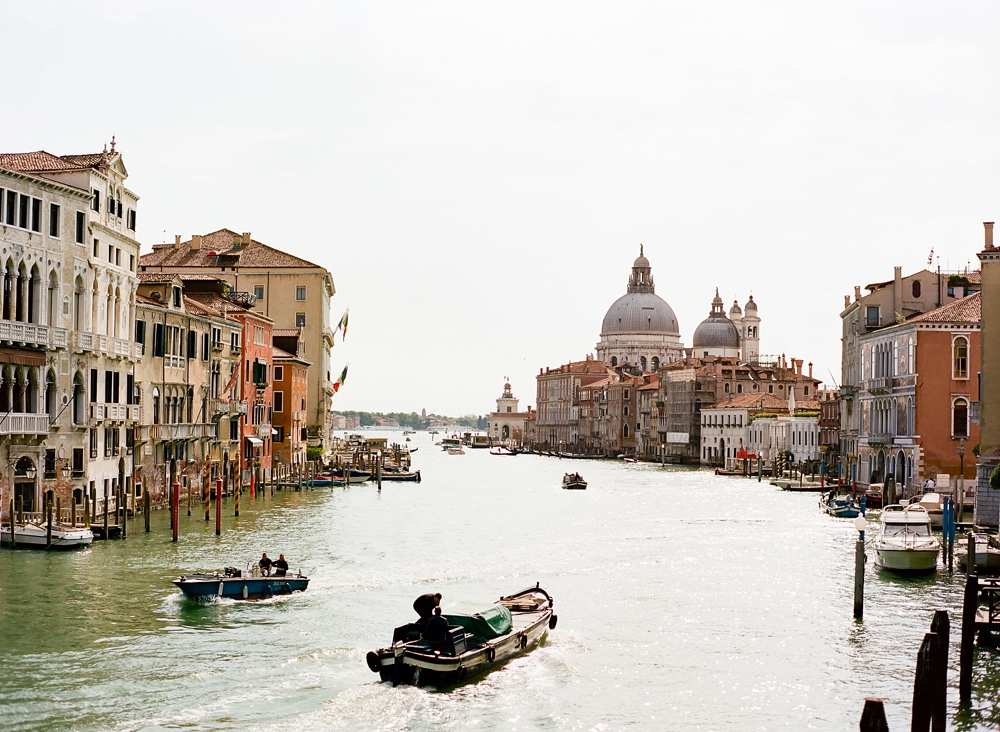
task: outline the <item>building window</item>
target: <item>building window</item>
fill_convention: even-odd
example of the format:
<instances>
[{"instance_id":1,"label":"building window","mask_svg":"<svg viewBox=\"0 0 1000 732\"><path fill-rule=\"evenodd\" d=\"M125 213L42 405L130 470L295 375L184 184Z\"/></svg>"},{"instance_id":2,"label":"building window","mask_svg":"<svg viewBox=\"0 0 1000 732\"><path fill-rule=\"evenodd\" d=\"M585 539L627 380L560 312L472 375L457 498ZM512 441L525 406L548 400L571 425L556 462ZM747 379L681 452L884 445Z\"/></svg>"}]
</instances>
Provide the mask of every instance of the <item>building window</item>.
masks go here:
<instances>
[{"instance_id":1,"label":"building window","mask_svg":"<svg viewBox=\"0 0 1000 732\"><path fill-rule=\"evenodd\" d=\"M952 411L953 413L953 437L958 438L968 438L968 401L963 398L957 398L953 403Z\"/></svg>"},{"instance_id":2,"label":"building window","mask_svg":"<svg viewBox=\"0 0 1000 732\"><path fill-rule=\"evenodd\" d=\"M254 285L254 293L255 299L259 301L264 299L264 285Z\"/></svg>"},{"instance_id":3,"label":"building window","mask_svg":"<svg viewBox=\"0 0 1000 732\"><path fill-rule=\"evenodd\" d=\"M914 280L912 283L912 294L913 298L920 298L921 294L921 284L919 280Z\"/></svg>"},{"instance_id":4,"label":"building window","mask_svg":"<svg viewBox=\"0 0 1000 732\"><path fill-rule=\"evenodd\" d=\"M296 313L295 320L295 324L297 328L304 328L306 324L306 314L300 312Z\"/></svg>"},{"instance_id":5,"label":"building window","mask_svg":"<svg viewBox=\"0 0 1000 732\"><path fill-rule=\"evenodd\" d=\"M611 365L612 367L616 367L618 362L617 357L613 356L612 356L611 361Z\"/></svg>"},{"instance_id":6,"label":"building window","mask_svg":"<svg viewBox=\"0 0 1000 732\"><path fill-rule=\"evenodd\" d=\"M31 200L31 223L30 227L33 232L41 232L42 204L42 200L33 198Z\"/></svg>"},{"instance_id":7,"label":"building window","mask_svg":"<svg viewBox=\"0 0 1000 732\"><path fill-rule=\"evenodd\" d=\"M741 384L737 384L737 392L738 394L742 394L743 392L743 385Z\"/></svg>"},{"instance_id":8,"label":"building window","mask_svg":"<svg viewBox=\"0 0 1000 732\"><path fill-rule=\"evenodd\" d=\"M99 256L99 245L100 247L99 239L95 238L93 241L93 256L97 259Z\"/></svg>"},{"instance_id":9,"label":"building window","mask_svg":"<svg viewBox=\"0 0 1000 732\"><path fill-rule=\"evenodd\" d=\"M953 342L953 378L958 379L968 379L968 339L959 335Z\"/></svg>"},{"instance_id":10,"label":"building window","mask_svg":"<svg viewBox=\"0 0 1000 732\"><path fill-rule=\"evenodd\" d=\"M296 294L295 299L298 301L306 301L306 286L296 286Z\"/></svg>"},{"instance_id":11,"label":"building window","mask_svg":"<svg viewBox=\"0 0 1000 732\"><path fill-rule=\"evenodd\" d=\"M880 320L879 306L868 306L866 309L866 314L865 325L869 328L874 328L879 326Z\"/></svg>"},{"instance_id":12,"label":"building window","mask_svg":"<svg viewBox=\"0 0 1000 732\"><path fill-rule=\"evenodd\" d=\"M278 425L274 427L277 434L274 435L273 440L275 442L280 443L284 442L284 426Z\"/></svg>"},{"instance_id":13,"label":"building window","mask_svg":"<svg viewBox=\"0 0 1000 732\"><path fill-rule=\"evenodd\" d=\"M135 231L136 227L136 211L129 208L127 216L127 226L129 230Z\"/></svg>"},{"instance_id":14,"label":"building window","mask_svg":"<svg viewBox=\"0 0 1000 732\"><path fill-rule=\"evenodd\" d=\"M100 193L97 189L93 189L92 210L99 213L100 211Z\"/></svg>"},{"instance_id":15,"label":"building window","mask_svg":"<svg viewBox=\"0 0 1000 732\"><path fill-rule=\"evenodd\" d=\"M173 305L176 309L181 307L181 288L177 287L173 287Z\"/></svg>"},{"instance_id":16,"label":"building window","mask_svg":"<svg viewBox=\"0 0 1000 732\"><path fill-rule=\"evenodd\" d=\"M57 238L60 236L60 206L54 203L50 203L49 226L49 236Z\"/></svg>"},{"instance_id":17,"label":"building window","mask_svg":"<svg viewBox=\"0 0 1000 732\"><path fill-rule=\"evenodd\" d=\"M274 381L284 381L283 372L283 366L276 365L274 368Z\"/></svg>"},{"instance_id":18,"label":"building window","mask_svg":"<svg viewBox=\"0 0 1000 732\"><path fill-rule=\"evenodd\" d=\"M283 412L283 391L275 391L273 394L273 412Z\"/></svg>"},{"instance_id":19,"label":"building window","mask_svg":"<svg viewBox=\"0 0 1000 732\"><path fill-rule=\"evenodd\" d=\"M78 211L76 214L75 239L77 244L84 244L85 238L86 220L85 213Z\"/></svg>"}]
</instances>

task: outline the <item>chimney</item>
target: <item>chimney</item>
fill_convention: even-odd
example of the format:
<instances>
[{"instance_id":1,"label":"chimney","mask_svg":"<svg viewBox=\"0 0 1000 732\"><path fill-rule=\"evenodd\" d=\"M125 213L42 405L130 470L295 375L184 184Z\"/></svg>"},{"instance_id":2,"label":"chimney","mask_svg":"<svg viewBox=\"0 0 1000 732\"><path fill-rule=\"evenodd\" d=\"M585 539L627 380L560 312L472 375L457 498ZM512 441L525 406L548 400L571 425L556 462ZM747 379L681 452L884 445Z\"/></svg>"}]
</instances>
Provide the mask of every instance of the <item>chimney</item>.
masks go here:
<instances>
[{"instance_id":1,"label":"chimney","mask_svg":"<svg viewBox=\"0 0 1000 732\"><path fill-rule=\"evenodd\" d=\"M861 298L861 290L860 286L855 286L854 289L854 297L855 301L859 301Z\"/></svg>"},{"instance_id":2,"label":"chimney","mask_svg":"<svg viewBox=\"0 0 1000 732\"><path fill-rule=\"evenodd\" d=\"M845 298L844 303L844 307L845 309L849 307L851 303L850 295L846 295Z\"/></svg>"},{"instance_id":3,"label":"chimney","mask_svg":"<svg viewBox=\"0 0 1000 732\"><path fill-rule=\"evenodd\" d=\"M251 241L251 232L243 232L241 241L244 246L249 245Z\"/></svg>"},{"instance_id":4,"label":"chimney","mask_svg":"<svg viewBox=\"0 0 1000 732\"><path fill-rule=\"evenodd\" d=\"M808 374L809 378L813 378L813 363L809 361L808 366Z\"/></svg>"},{"instance_id":5,"label":"chimney","mask_svg":"<svg viewBox=\"0 0 1000 732\"><path fill-rule=\"evenodd\" d=\"M990 251L995 249L993 242L993 234L994 222L984 222L985 248L986 251Z\"/></svg>"},{"instance_id":6,"label":"chimney","mask_svg":"<svg viewBox=\"0 0 1000 732\"><path fill-rule=\"evenodd\" d=\"M181 239L181 235L175 235L175 239L174 246L175 250L180 248Z\"/></svg>"},{"instance_id":7,"label":"chimney","mask_svg":"<svg viewBox=\"0 0 1000 732\"><path fill-rule=\"evenodd\" d=\"M894 286L893 291L894 313L894 322L899 322L903 316L902 269L900 265L894 268Z\"/></svg>"},{"instance_id":8,"label":"chimney","mask_svg":"<svg viewBox=\"0 0 1000 732\"><path fill-rule=\"evenodd\" d=\"M193 250L200 250L202 243L202 235L192 235L190 249Z\"/></svg>"}]
</instances>

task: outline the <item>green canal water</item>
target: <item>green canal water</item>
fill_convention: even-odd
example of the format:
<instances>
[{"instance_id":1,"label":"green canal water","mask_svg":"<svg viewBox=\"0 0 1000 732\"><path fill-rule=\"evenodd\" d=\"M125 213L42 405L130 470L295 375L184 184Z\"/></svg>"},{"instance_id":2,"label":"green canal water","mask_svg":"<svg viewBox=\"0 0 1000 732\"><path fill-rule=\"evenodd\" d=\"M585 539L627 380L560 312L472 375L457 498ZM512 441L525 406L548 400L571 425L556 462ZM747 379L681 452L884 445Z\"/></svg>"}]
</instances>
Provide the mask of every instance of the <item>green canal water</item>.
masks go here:
<instances>
[{"instance_id":1,"label":"green canal water","mask_svg":"<svg viewBox=\"0 0 1000 732\"><path fill-rule=\"evenodd\" d=\"M450 457L418 433L414 461L426 479L420 484L364 485L244 499L239 519L228 502L221 539L199 514L181 517L181 541L171 544L166 511L154 512L152 534L143 534L140 518L129 538L71 554L0 550L0 729L23 730L762 730L855 730L866 695L883 697L893 731L907 728L916 650L937 606L952 609L951 709L954 729L986 729L1000 725L994 703L1000 683L998 656L984 652L977 659L973 710L957 712L958 635L961 577L899 579L868 568L865 620L856 624L851 617L854 528L849 520L833 520L818 511L815 494L786 494L765 483L670 467L565 461L531 456L494 457L481 450ZM446 693L381 684L365 665L365 652L389 643L393 627L410 619L415 596L441 590L445 601L488 601L537 582L553 594L559 622L547 645L470 685ZM313 578L307 593L267 601L196 604L183 600L169 580L186 571L244 564L262 553L285 556ZM578 468L591 483L585 493L560 490L561 474Z\"/></svg>"}]
</instances>

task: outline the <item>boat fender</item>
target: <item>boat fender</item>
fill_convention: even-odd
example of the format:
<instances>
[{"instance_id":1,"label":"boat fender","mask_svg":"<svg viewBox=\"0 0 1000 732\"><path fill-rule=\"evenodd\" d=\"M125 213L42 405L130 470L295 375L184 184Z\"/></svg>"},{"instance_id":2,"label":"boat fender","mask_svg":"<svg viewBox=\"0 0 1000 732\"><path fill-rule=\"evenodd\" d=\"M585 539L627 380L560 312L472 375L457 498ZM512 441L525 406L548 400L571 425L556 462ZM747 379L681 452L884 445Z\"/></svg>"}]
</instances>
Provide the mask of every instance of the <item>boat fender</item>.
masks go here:
<instances>
[{"instance_id":1,"label":"boat fender","mask_svg":"<svg viewBox=\"0 0 1000 732\"><path fill-rule=\"evenodd\" d=\"M488 646L486 652L486 656L487 662L491 663L495 661L496 655L496 651L494 647Z\"/></svg>"},{"instance_id":2,"label":"boat fender","mask_svg":"<svg viewBox=\"0 0 1000 732\"><path fill-rule=\"evenodd\" d=\"M459 666L458 673L457 677L460 682L465 680L468 674L468 669L464 666Z\"/></svg>"},{"instance_id":3,"label":"boat fender","mask_svg":"<svg viewBox=\"0 0 1000 732\"><path fill-rule=\"evenodd\" d=\"M267 599L273 596L273 592L270 583L265 583L264 590L264 594Z\"/></svg>"},{"instance_id":4,"label":"boat fender","mask_svg":"<svg viewBox=\"0 0 1000 732\"><path fill-rule=\"evenodd\" d=\"M287 594L291 594L292 590L290 585L291 584L287 582L285 583L284 584L284 589Z\"/></svg>"},{"instance_id":5,"label":"boat fender","mask_svg":"<svg viewBox=\"0 0 1000 732\"><path fill-rule=\"evenodd\" d=\"M558 621L558 616L554 614L550 617L549 624L549 628L553 630L555 629Z\"/></svg>"},{"instance_id":6,"label":"boat fender","mask_svg":"<svg viewBox=\"0 0 1000 732\"><path fill-rule=\"evenodd\" d=\"M528 641L527 635L522 635L520 639L520 648L523 649L527 647Z\"/></svg>"},{"instance_id":7,"label":"boat fender","mask_svg":"<svg viewBox=\"0 0 1000 732\"><path fill-rule=\"evenodd\" d=\"M369 668L372 672L380 672L381 668L381 660L378 654L373 651L369 651L366 656L366 661Z\"/></svg>"},{"instance_id":8,"label":"boat fender","mask_svg":"<svg viewBox=\"0 0 1000 732\"><path fill-rule=\"evenodd\" d=\"M224 583L220 581L217 591L217 596L222 597L224 593Z\"/></svg>"},{"instance_id":9,"label":"boat fender","mask_svg":"<svg viewBox=\"0 0 1000 732\"><path fill-rule=\"evenodd\" d=\"M242 594L244 599L248 599L249 593L248 587L246 582L244 582L242 590Z\"/></svg>"}]
</instances>

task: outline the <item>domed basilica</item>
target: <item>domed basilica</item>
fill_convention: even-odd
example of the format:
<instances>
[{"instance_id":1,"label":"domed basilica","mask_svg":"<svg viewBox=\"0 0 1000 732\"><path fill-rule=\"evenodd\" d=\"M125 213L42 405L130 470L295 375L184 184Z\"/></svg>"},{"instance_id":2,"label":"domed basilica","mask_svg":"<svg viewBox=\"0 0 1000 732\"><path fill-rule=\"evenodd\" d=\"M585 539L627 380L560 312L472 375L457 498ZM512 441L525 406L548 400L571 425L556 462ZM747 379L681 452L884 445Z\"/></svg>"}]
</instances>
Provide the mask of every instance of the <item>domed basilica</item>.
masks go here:
<instances>
[{"instance_id":1,"label":"domed basilica","mask_svg":"<svg viewBox=\"0 0 1000 732\"><path fill-rule=\"evenodd\" d=\"M634 262L626 293L612 304L603 320L600 341L597 345L597 358L613 367L627 363L645 372L658 370L661 366L685 357L685 349L680 339L680 331L676 316L670 305L656 294L649 261L640 245L640 255ZM745 306L745 313L735 300L727 317L717 289L709 316L699 324L694 333L692 346L687 355L697 358L732 357L747 363L757 363L759 356L759 319L756 304L751 296Z\"/></svg>"},{"instance_id":2,"label":"domed basilica","mask_svg":"<svg viewBox=\"0 0 1000 732\"><path fill-rule=\"evenodd\" d=\"M670 305L656 294L649 261L645 257L640 245L640 255L634 262L626 293L612 304L603 320L600 341L597 345L597 355L600 360L613 366L628 362L644 371L657 370L662 365L684 356L684 349L680 339L680 331L676 316Z\"/></svg>"}]
</instances>

